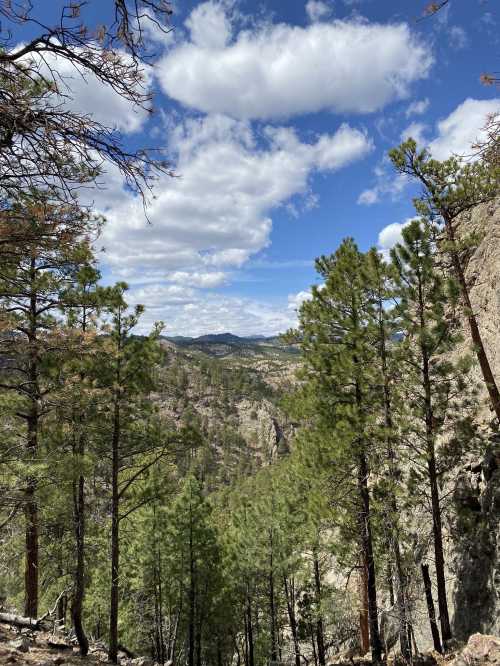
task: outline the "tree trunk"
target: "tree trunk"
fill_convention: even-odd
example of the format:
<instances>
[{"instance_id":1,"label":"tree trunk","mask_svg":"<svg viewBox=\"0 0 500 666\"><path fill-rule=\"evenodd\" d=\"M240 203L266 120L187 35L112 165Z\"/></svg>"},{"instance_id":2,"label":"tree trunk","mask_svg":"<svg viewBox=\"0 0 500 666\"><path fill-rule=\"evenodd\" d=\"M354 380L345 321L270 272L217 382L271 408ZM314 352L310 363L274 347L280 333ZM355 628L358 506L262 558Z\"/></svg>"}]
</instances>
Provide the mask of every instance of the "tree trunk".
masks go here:
<instances>
[{"instance_id":1,"label":"tree trunk","mask_svg":"<svg viewBox=\"0 0 500 666\"><path fill-rule=\"evenodd\" d=\"M25 542L26 546L25 563L25 615L34 618L38 617L38 581L39 563L38 559L39 547L38 522L38 507L35 495L37 486L36 477L30 476L27 480L25 492L25 513L26 525ZM31 460L36 457L38 445L38 408L34 402L27 421L28 431L27 447Z\"/></svg>"},{"instance_id":2,"label":"tree trunk","mask_svg":"<svg viewBox=\"0 0 500 666\"><path fill-rule=\"evenodd\" d=\"M423 372L425 395L426 445L427 465L431 497L431 504L435 561L437 589L438 593L438 603L443 644L451 638L451 631L447 604L445 572L440 501L437 477L433 426L433 416L431 392L429 373L429 364L427 356L424 350L423 359Z\"/></svg>"},{"instance_id":3,"label":"tree trunk","mask_svg":"<svg viewBox=\"0 0 500 666\"><path fill-rule=\"evenodd\" d=\"M433 533L438 601L443 647L452 636L447 603L444 558L440 501L437 477L435 450L434 415L432 399L432 390L429 357L429 353L422 335L420 347L422 364L421 371L424 394L426 453L429 483L431 494L431 504L433 528ZM424 309L423 287L420 279L418 289L420 326L422 334L426 328Z\"/></svg>"},{"instance_id":4,"label":"tree trunk","mask_svg":"<svg viewBox=\"0 0 500 666\"><path fill-rule=\"evenodd\" d=\"M296 666L301 666L300 653L300 648L298 636L298 630L295 609L295 585L293 576L289 584L286 574L283 578L285 595L287 604L287 608L294 649L295 661Z\"/></svg>"},{"instance_id":5,"label":"tree trunk","mask_svg":"<svg viewBox=\"0 0 500 666\"><path fill-rule=\"evenodd\" d=\"M372 654L372 660L375 662L381 662L382 648L379 632L375 566L372 541L370 513L370 502L368 486L368 465L363 448L359 453L358 486L361 502L361 534L363 554L367 573L368 609L370 632L370 643Z\"/></svg>"},{"instance_id":6,"label":"tree trunk","mask_svg":"<svg viewBox=\"0 0 500 666\"><path fill-rule=\"evenodd\" d=\"M384 419L387 455L389 464L390 487L389 496L389 501L392 518L390 526L390 533L391 547L393 551L397 582L396 592L398 615L400 648L403 658L408 661L411 654L410 645L408 641L408 630L406 600L406 581L402 563L399 533L399 509L394 488L399 480L399 472L397 468L395 450L393 438L394 429L393 420L391 386L388 365L388 359L386 342L387 334L384 316L384 304L381 297L378 302L378 311L380 346L380 355L382 368L383 384ZM391 603L394 604L394 595L392 583L392 566L391 570L390 581Z\"/></svg>"},{"instance_id":7,"label":"tree trunk","mask_svg":"<svg viewBox=\"0 0 500 666\"><path fill-rule=\"evenodd\" d=\"M486 353L477 321L477 319L472 307L469 291L464 271L457 247L452 218L447 214L443 215L447 236L451 247L450 254L455 275L459 285L473 345L488 392L492 408L496 416L498 422L500 425L500 393ZM443 643L447 640L443 636Z\"/></svg>"},{"instance_id":8,"label":"tree trunk","mask_svg":"<svg viewBox=\"0 0 500 666\"><path fill-rule=\"evenodd\" d=\"M36 458L38 451L39 405L40 394L39 381L39 356L37 335L38 325L38 319L36 256L31 256L29 276L30 282L29 329L28 334L28 396L30 403L26 419L27 427L27 448L28 456L32 461ZM38 614L39 543L38 526L38 507L36 499L37 481L34 476L30 476L27 480L25 491L25 520L26 524L25 533L25 615L35 618Z\"/></svg>"},{"instance_id":9,"label":"tree trunk","mask_svg":"<svg viewBox=\"0 0 500 666\"><path fill-rule=\"evenodd\" d=\"M249 666L249 652L248 629L248 622L247 609L245 606L244 619L244 627L245 631L244 636L244 660L245 666Z\"/></svg>"},{"instance_id":10,"label":"tree trunk","mask_svg":"<svg viewBox=\"0 0 500 666\"><path fill-rule=\"evenodd\" d=\"M0 613L0 623L7 624L23 628L27 628L33 630L41 630L44 628L41 620L35 618L18 616L14 614L8 613Z\"/></svg>"},{"instance_id":11,"label":"tree trunk","mask_svg":"<svg viewBox=\"0 0 500 666\"><path fill-rule=\"evenodd\" d=\"M76 552L77 559L74 577L74 591L71 609L71 613L73 625L80 649L80 654L85 657L88 653L89 645L83 626L82 615L85 587L85 492L84 488L85 482L84 476L80 474L77 481L73 482L74 529L75 530ZM84 452L83 447L83 439L81 438L78 454L82 456Z\"/></svg>"},{"instance_id":12,"label":"tree trunk","mask_svg":"<svg viewBox=\"0 0 500 666\"><path fill-rule=\"evenodd\" d=\"M441 515L434 449L429 452L428 463L428 469L431 493L434 545L436 576L440 622L443 648L452 636L447 605L445 570L442 531Z\"/></svg>"},{"instance_id":13,"label":"tree trunk","mask_svg":"<svg viewBox=\"0 0 500 666\"><path fill-rule=\"evenodd\" d=\"M120 429L121 425L120 416L120 398L118 394L115 398L113 425L112 448L112 514L111 537L111 584L110 607L109 642L109 658L113 663L117 663L118 653L118 621L119 599L119 490L118 486L119 480L119 465Z\"/></svg>"},{"instance_id":14,"label":"tree trunk","mask_svg":"<svg viewBox=\"0 0 500 666\"><path fill-rule=\"evenodd\" d=\"M252 616L252 612L250 596L248 594L247 599L247 617L248 639L248 666L255 666L254 657L254 646L253 633Z\"/></svg>"},{"instance_id":15,"label":"tree trunk","mask_svg":"<svg viewBox=\"0 0 500 666\"><path fill-rule=\"evenodd\" d=\"M270 621L271 652L271 661L277 661L278 657L276 634L276 623L275 600L274 582L273 559L273 545L272 530L269 537L270 544L269 581L269 599Z\"/></svg>"},{"instance_id":16,"label":"tree trunk","mask_svg":"<svg viewBox=\"0 0 500 666\"><path fill-rule=\"evenodd\" d=\"M366 563L363 553L361 557L358 586L360 606L359 613L360 635L360 644L362 655L366 654L370 648L369 616L368 613L368 577Z\"/></svg>"},{"instance_id":17,"label":"tree trunk","mask_svg":"<svg viewBox=\"0 0 500 666\"><path fill-rule=\"evenodd\" d=\"M317 614L316 621L316 637L318 662L319 666L325 666L326 660L324 637L324 632L323 621L321 611L321 603L322 597L321 580L318 555L315 551L313 554L314 577L315 587L316 613Z\"/></svg>"},{"instance_id":18,"label":"tree trunk","mask_svg":"<svg viewBox=\"0 0 500 666\"><path fill-rule=\"evenodd\" d=\"M421 568L424 584L428 613L434 648L437 652L442 653L442 648L440 640L439 632L436 620L434 604L432 593L432 588L428 565L422 564Z\"/></svg>"},{"instance_id":19,"label":"tree trunk","mask_svg":"<svg viewBox=\"0 0 500 666\"><path fill-rule=\"evenodd\" d=\"M198 612L199 616L197 624L196 637L196 666L201 666L202 662L202 646L201 642L202 634L202 622L201 613Z\"/></svg>"},{"instance_id":20,"label":"tree trunk","mask_svg":"<svg viewBox=\"0 0 500 666\"><path fill-rule=\"evenodd\" d=\"M309 625L311 641L311 643L313 654L314 662L315 666L318 666L318 660L316 644L315 637L314 627L312 622L310 622Z\"/></svg>"},{"instance_id":21,"label":"tree trunk","mask_svg":"<svg viewBox=\"0 0 500 666\"><path fill-rule=\"evenodd\" d=\"M195 605L196 601L195 580L195 569L193 547L193 533L192 516L190 516L189 549L189 606L188 629L188 666L194 666L195 652Z\"/></svg>"}]
</instances>

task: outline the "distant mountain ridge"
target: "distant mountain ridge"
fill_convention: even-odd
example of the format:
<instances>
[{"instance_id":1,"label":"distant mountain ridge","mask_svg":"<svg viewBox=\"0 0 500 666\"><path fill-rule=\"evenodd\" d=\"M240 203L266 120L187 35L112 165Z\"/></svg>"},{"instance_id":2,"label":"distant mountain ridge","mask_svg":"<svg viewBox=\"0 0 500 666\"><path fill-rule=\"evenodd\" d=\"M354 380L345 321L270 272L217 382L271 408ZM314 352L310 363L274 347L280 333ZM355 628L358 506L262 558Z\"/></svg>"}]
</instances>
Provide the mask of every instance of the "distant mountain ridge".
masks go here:
<instances>
[{"instance_id":1,"label":"distant mountain ridge","mask_svg":"<svg viewBox=\"0 0 500 666\"><path fill-rule=\"evenodd\" d=\"M239 336L228 332L222 333L206 334L198 337L186 336L165 336L165 339L178 344L196 342L240 344L268 341L277 341L279 336L266 336L262 335L244 336Z\"/></svg>"},{"instance_id":2,"label":"distant mountain ridge","mask_svg":"<svg viewBox=\"0 0 500 666\"><path fill-rule=\"evenodd\" d=\"M178 336L163 336L163 339L181 349L201 352L210 356L226 357L231 356L273 356L285 354L298 354L298 349L283 343L279 336L269 336L257 335L244 337L227 332L223 333L206 334L198 337Z\"/></svg>"}]
</instances>

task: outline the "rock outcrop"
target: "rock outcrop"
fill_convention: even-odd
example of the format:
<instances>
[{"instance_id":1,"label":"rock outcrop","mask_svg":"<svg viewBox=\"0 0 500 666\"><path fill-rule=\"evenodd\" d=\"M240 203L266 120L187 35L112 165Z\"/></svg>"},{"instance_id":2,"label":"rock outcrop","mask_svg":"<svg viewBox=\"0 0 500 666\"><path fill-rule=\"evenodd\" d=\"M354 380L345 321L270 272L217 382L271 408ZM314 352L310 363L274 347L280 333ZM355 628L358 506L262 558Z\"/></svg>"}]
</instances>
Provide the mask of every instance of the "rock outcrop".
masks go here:
<instances>
[{"instance_id":1,"label":"rock outcrop","mask_svg":"<svg viewBox=\"0 0 500 666\"><path fill-rule=\"evenodd\" d=\"M477 633L470 637L465 648L462 651L452 662L452 666L500 666L500 638L490 635L485 635Z\"/></svg>"},{"instance_id":2,"label":"rock outcrop","mask_svg":"<svg viewBox=\"0 0 500 666\"><path fill-rule=\"evenodd\" d=\"M461 462L457 471L457 481L453 497L457 516L452 542L451 562L453 609L452 621L455 637L463 640L476 631L500 634L500 435L490 435L489 444L483 454ZM487 353L495 377L500 383L500 198L474 209L464 216L458 228L463 236L473 234L477 239L477 243L471 254L466 273L470 286L471 300L476 314ZM486 389L482 388L483 404L480 415L487 434L491 418ZM474 367L473 375L479 386L483 386L479 368ZM469 342L468 331L464 323L464 351Z\"/></svg>"}]
</instances>

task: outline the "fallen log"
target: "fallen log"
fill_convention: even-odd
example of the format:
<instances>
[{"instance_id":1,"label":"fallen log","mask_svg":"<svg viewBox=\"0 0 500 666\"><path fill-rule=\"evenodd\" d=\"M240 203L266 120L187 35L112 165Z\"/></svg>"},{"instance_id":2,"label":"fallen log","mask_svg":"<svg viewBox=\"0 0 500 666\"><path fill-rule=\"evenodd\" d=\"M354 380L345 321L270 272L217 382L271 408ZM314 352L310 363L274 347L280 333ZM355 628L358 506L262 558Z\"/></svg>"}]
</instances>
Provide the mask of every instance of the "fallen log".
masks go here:
<instances>
[{"instance_id":1,"label":"fallen log","mask_svg":"<svg viewBox=\"0 0 500 666\"><path fill-rule=\"evenodd\" d=\"M35 618L24 617L9 613L0 613L0 623L13 625L18 627L31 629L36 631L42 629L42 619L33 619Z\"/></svg>"},{"instance_id":2,"label":"fallen log","mask_svg":"<svg viewBox=\"0 0 500 666\"><path fill-rule=\"evenodd\" d=\"M39 618L34 618L19 616L12 613L6 613L0 612L0 623L7 624L23 628L27 628L36 631L50 629L50 624L46 621L49 617L53 617L55 613L58 604L63 595L67 594L67 590L63 590L58 597L53 608L48 610L44 615Z\"/></svg>"},{"instance_id":3,"label":"fallen log","mask_svg":"<svg viewBox=\"0 0 500 666\"><path fill-rule=\"evenodd\" d=\"M47 642L47 646L50 648L60 650L72 650L72 645L58 641L53 641L55 640L48 639Z\"/></svg>"}]
</instances>

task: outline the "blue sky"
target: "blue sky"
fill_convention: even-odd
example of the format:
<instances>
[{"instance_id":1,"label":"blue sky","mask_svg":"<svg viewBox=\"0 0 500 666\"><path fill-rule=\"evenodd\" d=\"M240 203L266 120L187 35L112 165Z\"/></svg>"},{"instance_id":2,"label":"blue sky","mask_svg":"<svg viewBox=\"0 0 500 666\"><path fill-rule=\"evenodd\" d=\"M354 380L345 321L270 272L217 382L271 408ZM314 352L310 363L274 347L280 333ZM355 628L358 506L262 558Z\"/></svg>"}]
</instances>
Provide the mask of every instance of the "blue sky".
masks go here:
<instances>
[{"instance_id":1,"label":"blue sky","mask_svg":"<svg viewBox=\"0 0 500 666\"><path fill-rule=\"evenodd\" d=\"M164 149L181 177L159 180L146 224L140 202L125 190L118 174L107 171L104 189L94 195L95 206L109 219L100 242L107 250L100 258L106 282L124 278L130 285L130 300L146 305L145 330L154 320L165 320L167 334L197 335L228 330L237 334L275 334L294 324L295 309L315 281L314 257L334 251L343 237L352 235L363 250L377 244L383 251L397 240L402 224L411 217L413 186L394 175L386 159L388 149L410 133L428 147L438 159L466 151L480 132L486 113L500 110L500 91L480 85L480 73L499 69L500 50L498 4L492 0L452 0L448 8L435 17L418 22L425 0L265 0L259 4L244 0L211 0L204 2L174 0L173 31L167 35L151 28L147 37L157 57L146 84L155 90L154 117L132 110L90 78L86 83L71 78L76 105L124 131L125 141Z\"/></svg>"}]
</instances>

